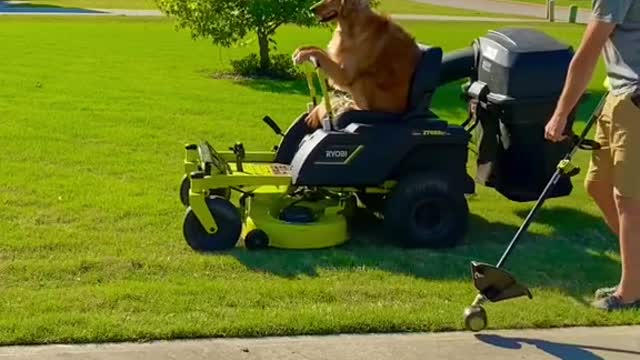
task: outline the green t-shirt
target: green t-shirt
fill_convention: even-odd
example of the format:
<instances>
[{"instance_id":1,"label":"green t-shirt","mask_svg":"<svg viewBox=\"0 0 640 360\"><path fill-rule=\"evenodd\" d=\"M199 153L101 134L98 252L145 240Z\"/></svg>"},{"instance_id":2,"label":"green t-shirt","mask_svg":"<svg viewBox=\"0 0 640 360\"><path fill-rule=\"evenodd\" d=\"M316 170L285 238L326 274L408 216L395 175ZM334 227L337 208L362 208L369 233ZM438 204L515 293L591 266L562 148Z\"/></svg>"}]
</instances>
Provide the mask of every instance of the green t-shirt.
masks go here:
<instances>
[{"instance_id":1,"label":"green t-shirt","mask_svg":"<svg viewBox=\"0 0 640 360\"><path fill-rule=\"evenodd\" d=\"M593 17L599 21L616 24L615 30L606 44L603 52L612 93L616 95L623 95L630 92L640 92L640 0L593 0Z\"/></svg>"}]
</instances>

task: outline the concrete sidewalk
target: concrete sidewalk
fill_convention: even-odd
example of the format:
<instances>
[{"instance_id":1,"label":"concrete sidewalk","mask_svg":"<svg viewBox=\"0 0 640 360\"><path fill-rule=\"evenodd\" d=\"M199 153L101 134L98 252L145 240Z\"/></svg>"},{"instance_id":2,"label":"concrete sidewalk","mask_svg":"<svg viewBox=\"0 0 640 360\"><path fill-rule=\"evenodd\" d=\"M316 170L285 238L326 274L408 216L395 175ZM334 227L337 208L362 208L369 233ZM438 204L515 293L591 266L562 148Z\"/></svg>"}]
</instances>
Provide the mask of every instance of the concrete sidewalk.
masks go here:
<instances>
[{"instance_id":1,"label":"concrete sidewalk","mask_svg":"<svg viewBox=\"0 0 640 360\"><path fill-rule=\"evenodd\" d=\"M504 0L414 0L412 1L428 4L477 11L513 16L528 16L542 19L546 19L546 6L542 5ZM556 6L555 16L557 22L568 22L569 16L569 8ZM578 10L577 23L587 23L591 15L590 11L583 9Z\"/></svg>"},{"instance_id":2,"label":"concrete sidewalk","mask_svg":"<svg viewBox=\"0 0 640 360\"><path fill-rule=\"evenodd\" d=\"M162 17L166 16L159 10L140 10L118 9L76 9L54 8L47 9L41 8L34 8L12 7L2 6L0 2L0 15L11 16L115 16L138 17ZM418 21L443 21L486 22L498 22L502 23L517 22L537 22L543 20L535 19L512 18L506 17L493 17L459 16L429 15L409 14L395 14L391 17L397 20Z\"/></svg>"},{"instance_id":3,"label":"concrete sidewalk","mask_svg":"<svg viewBox=\"0 0 640 360\"><path fill-rule=\"evenodd\" d=\"M158 342L143 344L112 344L102 345L19 347L0 348L0 359L33 360L52 360L56 359L79 360L135 360L142 359L165 360L173 359L186 360L243 360L248 359L281 360L299 359L312 360L379 360L383 359L404 360L458 359L470 360L544 359L585 360L605 359L609 360L640 359L640 327L617 327L613 328L574 328L551 330L497 331L478 334L468 333L414 334L404 335L353 335L318 337L267 338L259 339L228 339Z\"/></svg>"},{"instance_id":4,"label":"concrete sidewalk","mask_svg":"<svg viewBox=\"0 0 640 360\"><path fill-rule=\"evenodd\" d=\"M503 23L514 22L533 22L544 21L545 13L544 6L532 4L495 0L413 0L411 1L433 4L448 7L481 11L505 15L495 17L461 16L406 14L395 14L391 16L397 20L424 21L454 21L499 22ZM89 8L84 9L64 8L32 8L19 6L26 1L10 1L8 2L0 2L0 15L27 16L116 16L139 17L158 17L165 16L160 10L109 9ZM558 9L558 21L566 21L568 14L567 9ZM578 20L585 20L586 14L582 12ZM513 16L526 16L530 18L518 18Z\"/></svg>"}]
</instances>

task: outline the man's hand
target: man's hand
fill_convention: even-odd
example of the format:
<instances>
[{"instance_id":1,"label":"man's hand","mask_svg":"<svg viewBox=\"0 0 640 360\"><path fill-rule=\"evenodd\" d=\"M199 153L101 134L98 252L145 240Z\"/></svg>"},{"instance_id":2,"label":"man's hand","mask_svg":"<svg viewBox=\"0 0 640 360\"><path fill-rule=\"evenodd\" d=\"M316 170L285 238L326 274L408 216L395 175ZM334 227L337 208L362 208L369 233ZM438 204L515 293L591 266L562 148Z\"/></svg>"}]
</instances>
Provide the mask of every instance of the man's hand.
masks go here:
<instances>
[{"instance_id":1,"label":"man's hand","mask_svg":"<svg viewBox=\"0 0 640 360\"><path fill-rule=\"evenodd\" d=\"M547 125L545 129L545 135L546 139L554 142L558 142L563 141L567 137L564 133L566 126L567 122L567 118L555 115L551 119Z\"/></svg>"},{"instance_id":2,"label":"man's hand","mask_svg":"<svg viewBox=\"0 0 640 360\"><path fill-rule=\"evenodd\" d=\"M551 119L545 129L545 136L548 140L555 141L562 141L565 137L563 133L565 129L568 117L586 89L592 77L600 55L604 46L610 35L615 28L615 24L600 22L593 19L588 25L579 48L576 53L570 65L564 88L554 113Z\"/></svg>"}]
</instances>

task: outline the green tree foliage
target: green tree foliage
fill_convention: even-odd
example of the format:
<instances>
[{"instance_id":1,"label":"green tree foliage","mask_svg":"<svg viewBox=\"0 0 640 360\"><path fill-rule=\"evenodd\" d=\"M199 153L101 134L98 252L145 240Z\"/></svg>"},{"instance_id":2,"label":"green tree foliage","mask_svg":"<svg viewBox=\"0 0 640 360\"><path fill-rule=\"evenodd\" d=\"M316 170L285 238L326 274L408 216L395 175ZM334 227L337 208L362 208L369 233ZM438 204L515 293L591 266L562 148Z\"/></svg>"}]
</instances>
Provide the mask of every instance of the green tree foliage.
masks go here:
<instances>
[{"instance_id":1,"label":"green tree foliage","mask_svg":"<svg viewBox=\"0 0 640 360\"><path fill-rule=\"evenodd\" d=\"M244 40L250 34L256 34L259 46L260 68L266 71L270 65L270 47L275 44L273 36L278 28L285 24L293 24L305 27L320 26L309 9L318 0L155 0L159 7L164 13L176 19L178 28L189 30L193 38L209 38L217 45L227 47L233 46Z\"/></svg>"}]
</instances>

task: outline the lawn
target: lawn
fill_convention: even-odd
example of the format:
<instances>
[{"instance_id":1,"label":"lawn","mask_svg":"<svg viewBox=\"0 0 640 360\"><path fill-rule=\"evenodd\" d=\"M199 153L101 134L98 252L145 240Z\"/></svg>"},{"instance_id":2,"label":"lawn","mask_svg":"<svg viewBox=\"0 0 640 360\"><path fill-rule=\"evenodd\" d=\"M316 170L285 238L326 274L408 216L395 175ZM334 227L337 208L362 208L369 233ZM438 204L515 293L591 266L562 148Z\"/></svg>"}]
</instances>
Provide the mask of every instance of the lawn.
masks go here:
<instances>
[{"instance_id":1,"label":"lawn","mask_svg":"<svg viewBox=\"0 0 640 360\"><path fill-rule=\"evenodd\" d=\"M438 15L477 16L492 17L498 17L503 15L468 10L445 7L416 2L411 0L382 0L378 10L392 14L415 14ZM83 8L108 9L156 9L157 7L154 0L29 0L30 6L49 7Z\"/></svg>"},{"instance_id":2,"label":"lawn","mask_svg":"<svg viewBox=\"0 0 640 360\"><path fill-rule=\"evenodd\" d=\"M26 2L35 5L45 5L55 7L86 8L111 9L153 9L157 8L155 4L154 0L27 0Z\"/></svg>"},{"instance_id":3,"label":"lawn","mask_svg":"<svg viewBox=\"0 0 640 360\"><path fill-rule=\"evenodd\" d=\"M0 216L0 344L137 340L185 337L308 334L347 332L437 331L462 329L461 312L475 296L467 268L471 259L494 262L528 211L530 205L512 203L483 187L470 202L473 220L466 244L452 251L400 250L376 241L377 223L361 225L352 242L339 249L304 252L270 251L253 253L240 250L213 256L197 255L186 246L181 231L184 210L178 200L184 143L205 139L222 148L242 139L248 150L268 149L278 140L260 120L267 113L284 126L301 112L307 100L304 84L267 82L241 83L212 79L210 74L251 49L221 50L204 41L193 42L187 33L174 31L173 24L163 19L5 18L0 24L0 41L3 45L3 73L0 77L1 141ZM488 306L491 328L549 327L575 325L607 325L640 323L638 313L603 314L590 309L585 303L596 287L617 282L619 263L617 246L582 189L579 176L573 197L549 202L514 256L509 268L533 288L535 299ZM497 24L411 23L406 25L422 42L441 44L447 51L461 47ZM288 53L301 44L325 44L330 35L327 31L290 28L282 28L278 35L279 50ZM434 111L456 123L465 116L454 85L440 89ZM577 26L554 24L543 29L575 45L582 29ZM581 152L578 163L584 166L588 156ZM446 42L434 34L447 34Z\"/></svg>"},{"instance_id":4,"label":"lawn","mask_svg":"<svg viewBox=\"0 0 640 360\"><path fill-rule=\"evenodd\" d=\"M556 0L556 5L561 6L569 6L576 5L581 8L590 9L592 4L592 0ZM541 5L545 5L547 4L547 0L516 0L518 1L541 4Z\"/></svg>"}]
</instances>

